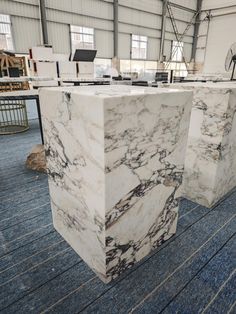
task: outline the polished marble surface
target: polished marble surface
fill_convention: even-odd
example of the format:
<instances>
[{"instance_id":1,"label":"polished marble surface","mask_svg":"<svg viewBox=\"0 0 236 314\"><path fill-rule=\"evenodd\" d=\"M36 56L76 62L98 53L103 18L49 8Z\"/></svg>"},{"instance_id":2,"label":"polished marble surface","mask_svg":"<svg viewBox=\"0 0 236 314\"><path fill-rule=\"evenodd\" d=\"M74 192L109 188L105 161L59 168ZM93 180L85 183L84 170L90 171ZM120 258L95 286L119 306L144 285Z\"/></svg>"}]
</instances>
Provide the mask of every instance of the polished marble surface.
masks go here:
<instances>
[{"instance_id":1,"label":"polished marble surface","mask_svg":"<svg viewBox=\"0 0 236 314\"><path fill-rule=\"evenodd\" d=\"M184 160L192 101L192 92L123 86L92 86L88 87L54 88L42 89L40 95L45 141L50 193L54 225L56 229L103 281L108 282L139 261L176 232L179 201L181 190Z\"/></svg>"},{"instance_id":2,"label":"polished marble surface","mask_svg":"<svg viewBox=\"0 0 236 314\"><path fill-rule=\"evenodd\" d=\"M206 82L215 81L229 80L229 75L225 75L221 73L200 73L196 74L188 74L185 80L202 81L208 81Z\"/></svg>"},{"instance_id":3,"label":"polished marble surface","mask_svg":"<svg viewBox=\"0 0 236 314\"><path fill-rule=\"evenodd\" d=\"M236 186L236 118L235 114L236 108L236 87L231 83L212 83L193 83L171 84L171 88L184 89L193 91L193 107L191 116L189 136L186 155L184 179L184 196L187 198L207 207L211 207L216 203Z\"/></svg>"}]
</instances>

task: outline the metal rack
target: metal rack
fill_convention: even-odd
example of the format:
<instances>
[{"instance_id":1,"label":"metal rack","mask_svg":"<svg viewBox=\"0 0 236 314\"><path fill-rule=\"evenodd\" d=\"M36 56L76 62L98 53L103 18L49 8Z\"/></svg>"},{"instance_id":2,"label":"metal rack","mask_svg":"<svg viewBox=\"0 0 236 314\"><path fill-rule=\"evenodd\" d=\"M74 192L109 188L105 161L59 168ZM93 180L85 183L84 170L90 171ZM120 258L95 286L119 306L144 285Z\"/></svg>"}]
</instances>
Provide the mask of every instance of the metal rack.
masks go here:
<instances>
[{"instance_id":1,"label":"metal rack","mask_svg":"<svg viewBox=\"0 0 236 314\"><path fill-rule=\"evenodd\" d=\"M0 100L0 135L14 134L17 133L23 132L29 129L29 126L27 114L26 105L24 100Z\"/></svg>"}]
</instances>

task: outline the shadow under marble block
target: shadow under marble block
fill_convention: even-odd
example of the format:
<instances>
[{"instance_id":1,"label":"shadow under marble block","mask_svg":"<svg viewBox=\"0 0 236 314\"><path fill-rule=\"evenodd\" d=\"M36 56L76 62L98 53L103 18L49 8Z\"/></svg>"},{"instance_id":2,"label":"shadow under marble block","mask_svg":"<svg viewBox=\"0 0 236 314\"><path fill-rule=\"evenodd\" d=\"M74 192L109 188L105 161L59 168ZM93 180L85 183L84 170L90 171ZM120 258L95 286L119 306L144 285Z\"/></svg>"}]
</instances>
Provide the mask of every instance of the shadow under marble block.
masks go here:
<instances>
[{"instance_id":1,"label":"shadow under marble block","mask_svg":"<svg viewBox=\"0 0 236 314\"><path fill-rule=\"evenodd\" d=\"M190 123L189 135L187 147L184 176L183 189L183 196L195 202L207 207L211 207L230 192L236 185L236 88L236 84L228 83L209 83L188 83L165 85L165 87L193 91L193 105Z\"/></svg>"},{"instance_id":2,"label":"shadow under marble block","mask_svg":"<svg viewBox=\"0 0 236 314\"><path fill-rule=\"evenodd\" d=\"M104 282L108 282L118 276L125 270L140 260L176 232L179 199L181 195L181 187L184 161L192 102L192 92L125 86L88 86L83 87L41 89L40 95L49 183L53 220L55 228L81 257Z\"/></svg>"}]
</instances>

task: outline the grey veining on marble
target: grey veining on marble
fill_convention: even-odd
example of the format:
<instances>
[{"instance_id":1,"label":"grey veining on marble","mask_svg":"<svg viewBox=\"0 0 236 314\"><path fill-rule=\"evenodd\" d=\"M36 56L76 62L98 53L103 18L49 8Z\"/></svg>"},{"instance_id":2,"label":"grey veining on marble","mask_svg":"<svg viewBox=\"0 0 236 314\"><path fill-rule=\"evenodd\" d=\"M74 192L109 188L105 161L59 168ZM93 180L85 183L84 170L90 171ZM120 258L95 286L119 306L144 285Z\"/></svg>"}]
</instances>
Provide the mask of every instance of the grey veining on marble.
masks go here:
<instances>
[{"instance_id":1,"label":"grey veining on marble","mask_svg":"<svg viewBox=\"0 0 236 314\"><path fill-rule=\"evenodd\" d=\"M231 83L184 83L182 84L172 84L170 88L184 89L193 91L193 106L190 123L189 140L188 138L184 177L184 196L189 199L207 207L211 207L216 203L236 186L236 118L235 114L236 108L236 86Z\"/></svg>"},{"instance_id":2,"label":"grey veining on marble","mask_svg":"<svg viewBox=\"0 0 236 314\"><path fill-rule=\"evenodd\" d=\"M209 74L205 73L201 73L199 74L188 74L186 78L185 76L185 80L200 81L204 81L208 82L212 81L216 82L221 81L229 81L230 78L228 74L214 73L216 74L212 73Z\"/></svg>"},{"instance_id":3,"label":"grey veining on marble","mask_svg":"<svg viewBox=\"0 0 236 314\"><path fill-rule=\"evenodd\" d=\"M95 86L89 87L54 88L41 90L40 95L49 181L49 185L54 225L56 229L103 281L108 282L139 261L176 232L179 199L181 195L182 177L192 101L192 92L124 86Z\"/></svg>"}]
</instances>

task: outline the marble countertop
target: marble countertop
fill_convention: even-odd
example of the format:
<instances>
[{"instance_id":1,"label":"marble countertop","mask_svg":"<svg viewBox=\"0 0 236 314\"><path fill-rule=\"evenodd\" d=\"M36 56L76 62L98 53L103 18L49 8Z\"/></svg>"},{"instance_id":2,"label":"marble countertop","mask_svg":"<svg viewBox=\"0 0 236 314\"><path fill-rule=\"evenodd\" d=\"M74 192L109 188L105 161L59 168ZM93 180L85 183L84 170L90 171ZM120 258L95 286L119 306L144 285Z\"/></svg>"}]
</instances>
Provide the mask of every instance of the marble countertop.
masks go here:
<instances>
[{"instance_id":1,"label":"marble countertop","mask_svg":"<svg viewBox=\"0 0 236 314\"><path fill-rule=\"evenodd\" d=\"M210 82L194 82L182 83L166 84L162 84L162 87L172 88L175 89L179 87L182 89L185 87L187 88L185 89L192 88L201 88L220 89L230 89L234 88L234 83L236 88L236 82L231 81L233 82L231 82L216 82L218 83Z\"/></svg>"},{"instance_id":2,"label":"marble countertop","mask_svg":"<svg viewBox=\"0 0 236 314\"><path fill-rule=\"evenodd\" d=\"M72 93L82 95L92 96L96 96L102 98L116 97L129 96L140 95L144 95L157 94L155 95L169 94L169 92L176 93L183 93L183 90L171 89L172 88L166 89L160 89L153 87L142 87L118 85L110 86L111 85L107 86L87 86L65 87L56 87L44 88L48 90L46 91L51 91L53 92L58 91L62 91L66 93Z\"/></svg>"},{"instance_id":3,"label":"marble countertop","mask_svg":"<svg viewBox=\"0 0 236 314\"><path fill-rule=\"evenodd\" d=\"M200 73L198 74L188 74L188 76L184 79L187 80L192 80L199 81L203 80L210 81L225 80L229 80L229 77L226 77L224 74L220 73Z\"/></svg>"},{"instance_id":4,"label":"marble countertop","mask_svg":"<svg viewBox=\"0 0 236 314\"><path fill-rule=\"evenodd\" d=\"M86 81L91 82L89 81L99 82L103 81L106 82L111 80L108 78L101 78L97 77L95 78L88 78L70 77L67 78L65 77L61 78L56 78L57 81L63 81L80 82L88 82Z\"/></svg>"},{"instance_id":5,"label":"marble countertop","mask_svg":"<svg viewBox=\"0 0 236 314\"><path fill-rule=\"evenodd\" d=\"M38 77L34 76L36 77L20 76L22 77L1 77L0 79L0 83L8 83L19 82L36 81L50 81L55 79L51 77Z\"/></svg>"},{"instance_id":6,"label":"marble countertop","mask_svg":"<svg viewBox=\"0 0 236 314\"><path fill-rule=\"evenodd\" d=\"M39 92L37 91L39 90L34 89L32 90L23 90L7 92L0 93L0 98L3 97L10 97L8 96L12 97L25 96L37 96Z\"/></svg>"}]
</instances>

